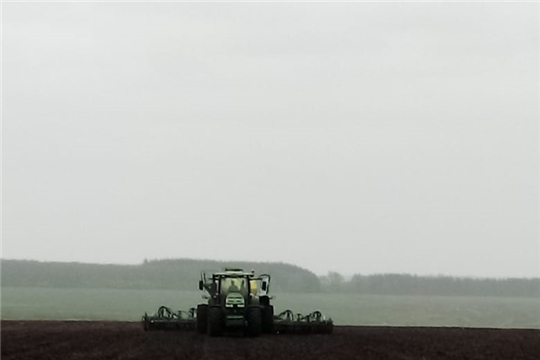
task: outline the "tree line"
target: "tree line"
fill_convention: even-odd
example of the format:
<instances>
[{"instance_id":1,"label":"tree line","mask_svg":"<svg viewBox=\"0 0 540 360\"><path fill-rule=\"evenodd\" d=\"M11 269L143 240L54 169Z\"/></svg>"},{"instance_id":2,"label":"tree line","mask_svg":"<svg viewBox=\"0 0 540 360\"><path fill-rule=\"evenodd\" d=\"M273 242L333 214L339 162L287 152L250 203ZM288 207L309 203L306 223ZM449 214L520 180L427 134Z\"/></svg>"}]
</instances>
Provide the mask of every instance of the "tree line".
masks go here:
<instances>
[{"instance_id":1,"label":"tree line","mask_svg":"<svg viewBox=\"0 0 540 360\"><path fill-rule=\"evenodd\" d=\"M170 259L146 260L136 265L89 264L85 263L45 262L26 260L3 260L1 262L1 286L6 287L86 288L145 289L197 290L201 270L219 271L226 267L242 268L246 271L255 270L256 274L268 273L272 277L271 292L334 293L385 295L444 296L479 296L540 297L540 278L508 278L504 279L455 277L447 276L421 276L405 274L374 274L370 275L356 274L348 279L336 272L330 272L324 276L318 276L306 269L286 263L226 262L212 260Z\"/></svg>"},{"instance_id":2,"label":"tree line","mask_svg":"<svg viewBox=\"0 0 540 360\"><path fill-rule=\"evenodd\" d=\"M421 276L406 274L378 274L366 275L356 274L347 280L340 274L336 272L329 272L328 275L320 277L322 292L352 293L357 294L435 296L493 296L516 297L540 297L540 278L478 278L443 276Z\"/></svg>"},{"instance_id":3,"label":"tree line","mask_svg":"<svg viewBox=\"0 0 540 360\"><path fill-rule=\"evenodd\" d=\"M160 260L144 260L142 264L132 265L94 264L70 262L43 262L28 260L1 260L2 269L1 274L2 286L21 287L83 288L149 289L192 290L198 290L198 281L202 270L211 272L220 271L227 267L241 268L247 271L255 270L255 274L267 273L271 275L271 291L306 292L320 292L320 281L315 274L305 269L289 264L282 263L230 262L225 262L210 260L178 259L162 259Z\"/></svg>"}]
</instances>

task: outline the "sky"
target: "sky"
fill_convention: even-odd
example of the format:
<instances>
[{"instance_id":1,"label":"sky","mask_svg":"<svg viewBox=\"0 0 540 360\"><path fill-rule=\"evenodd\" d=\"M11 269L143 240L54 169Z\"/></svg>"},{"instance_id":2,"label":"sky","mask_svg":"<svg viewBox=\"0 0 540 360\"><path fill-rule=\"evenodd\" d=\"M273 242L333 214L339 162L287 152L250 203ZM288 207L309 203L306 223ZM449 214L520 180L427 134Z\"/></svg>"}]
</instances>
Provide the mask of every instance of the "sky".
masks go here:
<instances>
[{"instance_id":1,"label":"sky","mask_svg":"<svg viewBox=\"0 0 540 360\"><path fill-rule=\"evenodd\" d=\"M92 3L3 3L2 11L2 258L129 264L142 263L143 259L184 258L289 262L321 274L334 270L343 274L400 273L486 277L540 277L539 202L539 3L532 3Z\"/></svg>"}]
</instances>

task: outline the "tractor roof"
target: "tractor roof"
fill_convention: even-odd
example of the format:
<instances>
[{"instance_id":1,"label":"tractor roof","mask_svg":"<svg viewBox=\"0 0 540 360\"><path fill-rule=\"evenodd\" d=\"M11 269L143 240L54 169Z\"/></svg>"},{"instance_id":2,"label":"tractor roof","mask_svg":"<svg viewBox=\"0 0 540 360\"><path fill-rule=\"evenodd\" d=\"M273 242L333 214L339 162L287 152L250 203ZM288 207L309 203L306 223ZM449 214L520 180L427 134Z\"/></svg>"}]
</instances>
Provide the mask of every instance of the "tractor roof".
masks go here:
<instances>
[{"instance_id":1,"label":"tractor roof","mask_svg":"<svg viewBox=\"0 0 540 360\"><path fill-rule=\"evenodd\" d=\"M214 276L222 276L224 277L229 276L234 277L241 276L239 277L248 276L253 276L253 272L246 272L242 270L244 269L234 268L225 268L224 271L214 273Z\"/></svg>"}]
</instances>

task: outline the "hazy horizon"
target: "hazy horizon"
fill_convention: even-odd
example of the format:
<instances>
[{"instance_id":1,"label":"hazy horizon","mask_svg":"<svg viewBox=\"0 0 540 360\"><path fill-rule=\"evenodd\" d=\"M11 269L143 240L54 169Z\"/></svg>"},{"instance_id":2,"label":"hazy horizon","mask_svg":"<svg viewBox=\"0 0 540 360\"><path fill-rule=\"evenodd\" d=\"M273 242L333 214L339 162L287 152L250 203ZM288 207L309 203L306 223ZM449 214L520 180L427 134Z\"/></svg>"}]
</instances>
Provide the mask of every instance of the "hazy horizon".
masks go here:
<instances>
[{"instance_id":1,"label":"hazy horizon","mask_svg":"<svg viewBox=\"0 0 540 360\"><path fill-rule=\"evenodd\" d=\"M140 263L146 258L195 258L292 263L321 275L333 270L343 274L399 273L484 277L540 277L538 142L539 96L539 3L21 3L7 2L2 5L2 258L95 263Z\"/></svg>"},{"instance_id":2,"label":"hazy horizon","mask_svg":"<svg viewBox=\"0 0 540 360\"><path fill-rule=\"evenodd\" d=\"M511 278L526 279L540 279L540 276L525 276L521 277L505 276L488 276L462 275L456 275L440 273L434 274L427 273L422 274L403 272L384 272L362 273L358 272L352 273L343 273L331 269L325 272L319 272L293 263L277 261L254 261L252 262L269 263L282 263L297 266L300 268L310 271L319 277L327 276L330 272L336 272L341 275L342 275L345 281L349 281L352 276L357 275L369 276L370 275L385 275L392 274L433 277L449 277L466 278L481 279L485 278L492 279L507 279ZM250 262L253 260L225 259L197 258L145 258L138 262L121 263L119 262L97 262L75 261L59 261L49 260L27 259L22 259L0 258L0 260L12 261L36 261L42 263L72 263L84 265L111 265L128 266L143 265L145 261L179 260L212 261L225 262L224 266L228 263L233 264L243 262ZM210 269L200 269L207 271ZM257 272L257 269L253 269Z\"/></svg>"}]
</instances>

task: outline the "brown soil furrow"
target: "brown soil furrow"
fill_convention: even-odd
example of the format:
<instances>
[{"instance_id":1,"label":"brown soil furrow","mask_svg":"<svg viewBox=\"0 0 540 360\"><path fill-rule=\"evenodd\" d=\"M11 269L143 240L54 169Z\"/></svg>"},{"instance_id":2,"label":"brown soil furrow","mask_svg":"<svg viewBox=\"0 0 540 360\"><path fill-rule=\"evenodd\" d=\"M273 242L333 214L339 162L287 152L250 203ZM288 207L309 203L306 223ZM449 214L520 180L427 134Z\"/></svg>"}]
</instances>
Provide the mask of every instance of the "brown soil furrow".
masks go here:
<instances>
[{"instance_id":1,"label":"brown soil furrow","mask_svg":"<svg viewBox=\"0 0 540 360\"><path fill-rule=\"evenodd\" d=\"M273 360L282 359L357 359L370 360L393 359L402 360L421 359L540 360L540 330L512 329L487 329L391 327L336 327L332 335L267 335L257 338L246 338L236 335L214 338L198 335L194 332L168 332L164 331L144 332L140 323L128 322L10 321L2 321L1 338L1 359L6 360L41 359L96 359L112 360L143 359L147 360L162 359L204 360L239 359Z\"/></svg>"}]
</instances>

